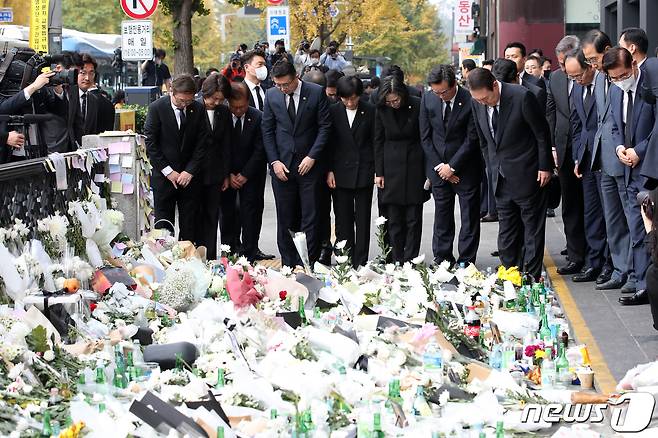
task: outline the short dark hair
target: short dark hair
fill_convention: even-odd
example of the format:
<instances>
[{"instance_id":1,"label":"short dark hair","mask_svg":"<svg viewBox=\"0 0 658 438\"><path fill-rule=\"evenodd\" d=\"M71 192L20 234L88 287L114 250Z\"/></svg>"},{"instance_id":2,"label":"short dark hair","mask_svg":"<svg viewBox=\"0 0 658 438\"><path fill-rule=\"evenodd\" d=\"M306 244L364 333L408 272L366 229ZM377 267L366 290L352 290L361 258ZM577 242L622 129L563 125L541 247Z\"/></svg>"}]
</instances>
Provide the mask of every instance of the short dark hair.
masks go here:
<instances>
[{"instance_id":1,"label":"short dark hair","mask_svg":"<svg viewBox=\"0 0 658 438\"><path fill-rule=\"evenodd\" d=\"M511 60L502 58L498 58L494 63L491 73L493 74L493 77L499 81L505 83L512 83L516 82L518 73L516 63ZM470 73L469 75L469 81L470 79Z\"/></svg>"},{"instance_id":2,"label":"short dark hair","mask_svg":"<svg viewBox=\"0 0 658 438\"><path fill-rule=\"evenodd\" d=\"M160 48L158 49L156 49L155 55L161 59L166 57L166 52L164 49Z\"/></svg>"},{"instance_id":3,"label":"short dark hair","mask_svg":"<svg viewBox=\"0 0 658 438\"><path fill-rule=\"evenodd\" d=\"M544 56L541 58L542 64L542 65L547 62L550 64L552 64L553 63L551 58Z\"/></svg>"},{"instance_id":4,"label":"short dark hair","mask_svg":"<svg viewBox=\"0 0 658 438\"><path fill-rule=\"evenodd\" d=\"M211 74L215 72L219 72L219 70L217 68L211 67L206 70L205 75L207 77L211 75Z\"/></svg>"},{"instance_id":5,"label":"short dark hair","mask_svg":"<svg viewBox=\"0 0 658 438\"><path fill-rule=\"evenodd\" d=\"M231 93L230 83L228 79L224 76L218 73L211 73L203 82L201 88L201 93L203 97L210 97L217 92L221 92L224 97L228 99Z\"/></svg>"},{"instance_id":6,"label":"short dark hair","mask_svg":"<svg viewBox=\"0 0 658 438\"><path fill-rule=\"evenodd\" d=\"M487 69L483 68L477 68L470 73L467 80L468 84L470 90L479 90L485 88L489 90L493 90L494 86L495 78L491 71ZM515 69L516 72L516 66Z\"/></svg>"},{"instance_id":7,"label":"short dark hair","mask_svg":"<svg viewBox=\"0 0 658 438\"><path fill-rule=\"evenodd\" d=\"M515 41L508 43L505 48L505 50L509 49L510 48L517 48L520 50L522 58L523 57L525 57L527 52L526 53L526 48L524 44L520 42L516 41Z\"/></svg>"},{"instance_id":8,"label":"short dark hair","mask_svg":"<svg viewBox=\"0 0 658 438\"><path fill-rule=\"evenodd\" d=\"M621 37L623 37L626 42L631 43L636 45L640 53L644 54L648 53L649 43L646 31L640 28L627 28L621 31Z\"/></svg>"},{"instance_id":9,"label":"short dark hair","mask_svg":"<svg viewBox=\"0 0 658 438\"><path fill-rule=\"evenodd\" d=\"M604 54L602 63L603 70L607 73L611 69L619 67L631 68L633 61L632 55L627 49L620 47L616 46L611 48Z\"/></svg>"},{"instance_id":10,"label":"short dark hair","mask_svg":"<svg viewBox=\"0 0 658 438\"><path fill-rule=\"evenodd\" d=\"M587 70L589 66L589 65L586 60L586 58L582 49L574 49L565 53L565 55L564 60L566 64L567 59L572 58L576 58L579 63L580 67L585 70Z\"/></svg>"},{"instance_id":11,"label":"short dark hair","mask_svg":"<svg viewBox=\"0 0 658 438\"><path fill-rule=\"evenodd\" d=\"M526 56L526 61L531 60L532 60L536 61L539 67L541 67L543 63L540 57L535 55L531 55L527 57Z\"/></svg>"},{"instance_id":12,"label":"short dark hair","mask_svg":"<svg viewBox=\"0 0 658 438\"><path fill-rule=\"evenodd\" d=\"M470 71L476 68L477 67L475 61L471 59L464 59L462 62L462 67L466 69L468 71Z\"/></svg>"},{"instance_id":13,"label":"short dark hair","mask_svg":"<svg viewBox=\"0 0 658 438\"><path fill-rule=\"evenodd\" d=\"M398 77L394 76L388 76L383 79L379 88L378 97L378 106L382 107L386 106L386 98L388 95L393 93L399 95L401 99L401 105L405 105L408 100L409 96L409 92L407 86Z\"/></svg>"},{"instance_id":14,"label":"short dark hair","mask_svg":"<svg viewBox=\"0 0 658 438\"><path fill-rule=\"evenodd\" d=\"M488 65L493 66L495 61L493 60L495 59L487 59L483 61L482 65L484 66Z\"/></svg>"},{"instance_id":15,"label":"short dark hair","mask_svg":"<svg viewBox=\"0 0 658 438\"><path fill-rule=\"evenodd\" d=\"M361 96L363 92L363 85L362 81L358 78L354 76L348 77L342 77L338 79L336 87L338 97L346 98L350 97L354 95Z\"/></svg>"},{"instance_id":16,"label":"short dark hair","mask_svg":"<svg viewBox=\"0 0 658 438\"><path fill-rule=\"evenodd\" d=\"M264 51L263 51L259 49L256 49L248 51L243 55L241 60L243 65L245 64L249 64L254 57L258 56L264 58L262 59L266 59L266 55L265 55Z\"/></svg>"},{"instance_id":17,"label":"short dark hair","mask_svg":"<svg viewBox=\"0 0 658 438\"><path fill-rule=\"evenodd\" d=\"M381 77L382 79L390 76L394 76L398 78L400 81L404 82L404 71L397 65L390 65L390 66L383 68L381 73Z\"/></svg>"},{"instance_id":18,"label":"short dark hair","mask_svg":"<svg viewBox=\"0 0 658 438\"><path fill-rule=\"evenodd\" d=\"M309 58L312 55L316 54L320 55L321 54L319 50L317 49L313 49L309 51Z\"/></svg>"},{"instance_id":19,"label":"short dark hair","mask_svg":"<svg viewBox=\"0 0 658 438\"><path fill-rule=\"evenodd\" d=\"M331 87L333 88L337 86L337 83L340 78L344 76L344 74L343 73L339 71L334 69L330 69L325 73L326 83L326 87Z\"/></svg>"},{"instance_id":20,"label":"short dark hair","mask_svg":"<svg viewBox=\"0 0 658 438\"><path fill-rule=\"evenodd\" d=\"M76 65L82 68L85 64L92 64L96 72L97 70L98 65L96 61L90 54L86 53L81 53L79 58L79 60Z\"/></svg>"},{"instance_id":21,"label":"short dark hair","mask_svg":"<svg viewBox=\"0 0 658 438\"><path fill-rule=\"evenodd\" d=\"M544 55L543 50L540 48L534 48L528 53L532 54L537 53L540 57Z\"/></svg>"},{"instance_id":22,"label":"short dark hair","mask_svg":"<svg viewBox=\"0 0 658 438\"><path fill-rule=\"evenodd\" d=\"M370 81L370 87L373 88L377 88L379 87L381 83L381 79L377 76L373 76Z\"/></svg>"},{"instance_id":23,"label":"short dark hair","mask_svg":"<svg viewBox=\"0 0 658 438\"><path fill-rule=\"evenodd\" d=\"M172 93L195 94L196 92L196 84L193 77L188 74L180 74L175 77L171 83L171 87Z\"/></svg>"},{"instance_id":24,"label":"short dark hair","mask_svg":"<svg viewBox=\"0 0 658 438\"><path fill-rule=\"evenodd\" d=\"M448 87L453 87L456 82L456 77L455 72L452 66L445 64L441 64L433 68L428 75L427 80L428 84L438 84L443 82L447 82Z\"/></svg>"},{"instance_id":25,"label":"short dark hair","mask_svg":"<svg viewBox=\"0 0 658 438\"><path fill-rule=\"evenodd\" d=\"M248 86L243 82L232 82L229 87L230 95L226 98L231 101L244 100L248 101L250 93Z\"/></svg>"},{"instance_id":26,"label":"short dark hair","mask_svg":"<svg viewBox=\"0 0 658 438\"><path fill-rule=\"evenodd\" d=\"M303 81L308 82L314 83L323 87L326 87L326 82L327 84L326 78L324 73L317 69L311 69L304 74L302 78Z\"/></svg>"},{"instance_id":27,"label":"short dark hair","mask_svg":"<svg viewBox=\"0 0 658 438\"><path fill-rule=\"evenodd\" d=\"M582 38L581 43L581 47L586 44L590 44L594 46L596 52L600 54L605 52L606 48L613 46L609 36L601 30L597 29L592 29Z\"/></svg>"},{"instance_id":28,"label":"short dark hair","mask_svg":"<svg viewBox=\"0 0 658 438\"><path fill-rule=\"evenodd\" d=\"M289 62L286 58L281 58L273 65L271 73L272 77L277 78L288 76L296 76L296 70L293 64Z\"/></svg>"}]
</instances>

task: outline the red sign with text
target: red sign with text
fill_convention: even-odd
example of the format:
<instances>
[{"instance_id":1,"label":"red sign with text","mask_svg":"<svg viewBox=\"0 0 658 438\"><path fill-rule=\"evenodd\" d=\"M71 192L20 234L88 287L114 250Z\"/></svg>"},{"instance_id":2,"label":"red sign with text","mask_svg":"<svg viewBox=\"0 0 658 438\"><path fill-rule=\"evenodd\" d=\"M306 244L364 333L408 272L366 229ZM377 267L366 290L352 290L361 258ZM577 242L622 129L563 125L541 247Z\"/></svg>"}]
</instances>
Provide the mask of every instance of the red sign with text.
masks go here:
<instances>
[{"instance_id":1,"label":"red sign with text","mask_svg":"<svg viewBox=\"0 0 658 438\"><path fill-rule=\"evenodd\" d=\"M121 0L121 5L122 9L130 18L137 19L145 19L149 17L156 11L158 4L158 0Z\"/></svg>"}]
</instances>

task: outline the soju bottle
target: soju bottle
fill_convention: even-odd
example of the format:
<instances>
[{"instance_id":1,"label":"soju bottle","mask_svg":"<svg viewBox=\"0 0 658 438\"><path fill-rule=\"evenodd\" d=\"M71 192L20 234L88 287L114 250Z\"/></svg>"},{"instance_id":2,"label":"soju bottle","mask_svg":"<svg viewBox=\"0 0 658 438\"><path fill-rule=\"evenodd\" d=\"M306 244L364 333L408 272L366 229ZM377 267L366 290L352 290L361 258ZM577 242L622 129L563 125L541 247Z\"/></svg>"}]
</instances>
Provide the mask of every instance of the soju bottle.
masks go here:
<instances>
[{"instance_id":1,"label":"soju bottle","mask_svg":"<svg viewBox=\"0 0 658 438\"><path fill-rule=\"evenodd\" d=\"M274 419L278 418L278 414L277 409L273 408L270 411L270 418L273 419Z\"/></svg>"},{"instance_id":2,"label":"soju bottle","mask_svg":"<svg viewBox=\"0 0 658 438\"><path fill-rule=\"evenodd\" d=\"M219 438L224 438L224 427L222 426L218 426L216 432L216 437Z\"/></svg>"},{"instance_id":3,"label":"soju bottle","mask_svg":"<svg viewBox=\"0 0 658 438\"><path fill-rule=\"evenodd\" d=\"M225 371L223 368L219 368L217 374L217 381L215 387L217 389L223 388L225 385Z\"/></svg>"},{"instance_id":4,"label":"soju bottle","mask_svg":"<svg viewBox=\"0 0 658 438\"><path fill-rule=\"evenodd\" d=\"M101 385L106 383L106 378L105 373L103 368L99 366L99 367L96 368L96 374L95 383L97 384L101 384Z\"/></svg>"},{"instance_id":5,"label":"soju bottle","mask_svg":"<svg viewBox=\"0 0 658 438\"><path fill-rule=\"evenodd\" d=\"M304 297L300 296L298 300L298 311L301 321L301 326L307 326L308 324L308 320L305 313L304 304Z\"/></svg>"},{"instance_id":6,"label":"soju bottle","mask_svg":"<svg viewBox=\"0 0 658 438\"><path fill-rule=\"evenodd\" d=\"M428 417L432 415L431 409L424 395L424 387L420 384L417 389L416 397L413 402L412 411L413 415L418 416Z\"/></svg>"},{"instance_id":7,"label":"soju bottle","mask_svg":"<svg viewBox=\"0 0 658 438\"><path fill-rule=\"evenodd\" d=\"M550 340L552 337L551 331L549 326L544 304L542 301L540 304L540 309L541 327L539 332L539 336L541 340L546 341Z\"/></svg>"},{"instance_id":8,"label":"soju bottle","mask_svg":"<svg viewBox=\"0 0 658 438\"><path fill-rule=\"evenodd\" d=\"M504 425L503 421L498 421L496 425L496 438L503 438L505 437L504 432Z\"/></svg>"},{"instance_id":9,"label":"soju bottle","mask_svg":"<svg viewBox=\"0 0 658 438\"><path fill-rule=\"evenodd\" d=\"M373 427L371 437L374 438L383 438L386 436L385 435L382 429L381 422L381 414L377 412L373 414Z\"/></svg>"},{"instance_id":10,"label":"soju bottle","mask_svg":"<svg viewBox=\"0 0 658 438\"><path fill-rule=\"evenodd\" d=\"M116 369L120 371L122 374L126 369L126 362L122 351L120 346L116 344L115 349L115 365Z\"/></svg>"},{"instance_id":11,"label":"soju bottle","mask_svg":"<svg viewBox=\"0 0 658 438\"><path fill-rule=\"evenodd\" d=\"M402 398L400 392L400 383L399 379L393 379L389 382L388 391L388 399L385 404L386 408L393 411L392 402L398 403L398 404L402 405Z\"/></svg>"},{"instance_id":12,"label":"soju bottle","mask_svg":"<svg viewBox=\"0 0 658 438\"><path fill-rule=\"evenodd\" d=\"M50 413L47 409L43 415L43 420L42 427L41 436L46 437L50 437L53 433L52 427L51 424L51 417Z\"/></svg>"},{"instance_id":13,"label":"soju bottle","mask_svg":"<svg viewBox=\"0 0 658 438\"><path fill-rule=\"evenodd\" d=\"M570 371L570 365L568 360L566 356L566 345L560 342L558 344L559 353L558 357L556 361L556 366L557 380L563 385L567 385L571 382L572 378Z\"/></svg>"}]
</instances>

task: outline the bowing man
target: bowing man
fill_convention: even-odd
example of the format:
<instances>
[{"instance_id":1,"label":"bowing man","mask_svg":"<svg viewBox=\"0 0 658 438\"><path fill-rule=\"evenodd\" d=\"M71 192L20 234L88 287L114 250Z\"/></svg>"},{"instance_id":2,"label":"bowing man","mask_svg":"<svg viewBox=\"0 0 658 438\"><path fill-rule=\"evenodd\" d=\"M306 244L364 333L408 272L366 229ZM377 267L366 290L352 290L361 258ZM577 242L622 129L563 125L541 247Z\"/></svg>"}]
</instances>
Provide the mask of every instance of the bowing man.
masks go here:
<instances>
[{"instance_id":1,"label":"bowing man","mask_svg":"<svg viewBox=\"0 0 658 438\"><path fill-rule=\"evenodd\" d=\"M327 184L333 191L333 201L336 226L336 241L346 240L353 267L363 266L367 262L369 253L370 231L374 171L374 152L373 148L375 116L375 107L369 103L362 100L363 88L362 80L354 76L338 78L337 86L338 103L330 107L333 128L328 153L329 171L327 177Z\"/></svg>"},{"instance_id":2,"label":"bowing man","mask_svg":"<svg viewBox=\"0 0 658 438\"><path fill-rule=\"evenodd\" d=\"M221 220L220 225L222 243L228 244L251 261L258 259L258 243L261 229L264 206L264 193L266 177L266 159L262 141L261 126L262 112L248 104L250 92L247 83L234 81L231 85L231 93L229 99L230 121L230 147L229 186L222 196Z\"/></svg>"},{"instance_id":3,"label":"bowing man","mask_svg":"<svg viewBox=\"0 0 658 438\"><path fill-rule=\"evenodd\" d=\"M179 240L196 241L196 219L199 205L200 175L210 139L206 119L206 112L202 103L195 101L196 85L191 75L179 75L171 84L172 93L162 97L149 105L144 131L146 136L146 151L153 168L151 182L154 198L156 228L168 228L174 234L175 211L177 206L179 213Z\"/></svg>"},{"instance_id":4,"label":"bowing man","mask_svg":"<svg viewBox=\"0 0 658 438\"><path fill-rule=\"evenodd\" d=\"M479 245L480 227L479 207L480 203L480 187L482 176L482 161L477 132L472 114L471 94L465 89L458 86L453 68L448 65L441 65L432 69L428 76L428 82L432 92L423 94L420 111L420 122L421 142L425 155L426 171L431 183L435 206L434 228L432 243L433 256L436 264L446 260L454 264L453 245L455 230L454 209L455 195L459 198L461 225L458 247L459 255L457 262L474 263Z\"/></svg>"}]
</instances>

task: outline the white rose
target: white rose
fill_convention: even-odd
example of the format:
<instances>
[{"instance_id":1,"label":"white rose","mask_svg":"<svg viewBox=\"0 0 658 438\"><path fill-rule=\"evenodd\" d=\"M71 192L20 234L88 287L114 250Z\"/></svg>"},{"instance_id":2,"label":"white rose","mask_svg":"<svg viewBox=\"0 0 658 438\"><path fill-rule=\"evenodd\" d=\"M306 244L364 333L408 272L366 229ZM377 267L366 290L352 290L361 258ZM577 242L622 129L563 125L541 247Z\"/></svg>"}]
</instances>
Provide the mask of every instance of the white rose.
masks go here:
<instances>
[{"instance_id":1,"label":"white rose","mask_svg":"<svg viewBox=\"0 0 658 438\"><path fill-rule=\"evenodd\" d=\"M340 241L335 244L335 248L339 250L341 250L345 248L347 241L345 240L341 240L343 241Z\"/></svg>"},{"instance_id":2,"label":"white rose","mask_svg":"<svg viewBox=\"0 0 658 438\"><path fill-rule=\"evenodd\" d=\"M425 254L422 254L416 257L417 258L412 259L412 264L417 265L423 263L425 259Z\"/></svg>"},{"instance_id":3,"label":"white rose","mask_svg":"<svg viewBox=\"0 0 658 438\"><path fill-rule=\"evenodd\" d=\"M220 244L220 249L221 253L230 253L231 249L231 246L226 244L222 244L221 246Z\"/></svg>"},{"instance_id":4,"label":"white rose","mask_svg":"<svg viewBox=\"0 0 658 438\"><path fill-rule=\"evenodd\" d=\"M44 353L43 357L46 361L50 362L55 359L55 355L53 351L54 350L48 350Z\"/></svg>"},{"instance_id":5,"label":"white rose","mask_svg":"<svg viewBox=\"0 0 658 438\"><path fill-rule=\"evenodd\" d=\"M376 226L381 226L385 224L387 220L385 217L381 216L377 218L376 218L375 222Z\"/></svg>"},{"instance_id":6,"label":"white rose","mask_svg":"<svg viewBox=\"0 0 658 438\"><path fill-rule=\"evenodd\" d=\"M343 264L347 262L348 260L348 256L342 255L344 256L336 256L336 260L338 264Z\"/></svg>"}]
</instances>

